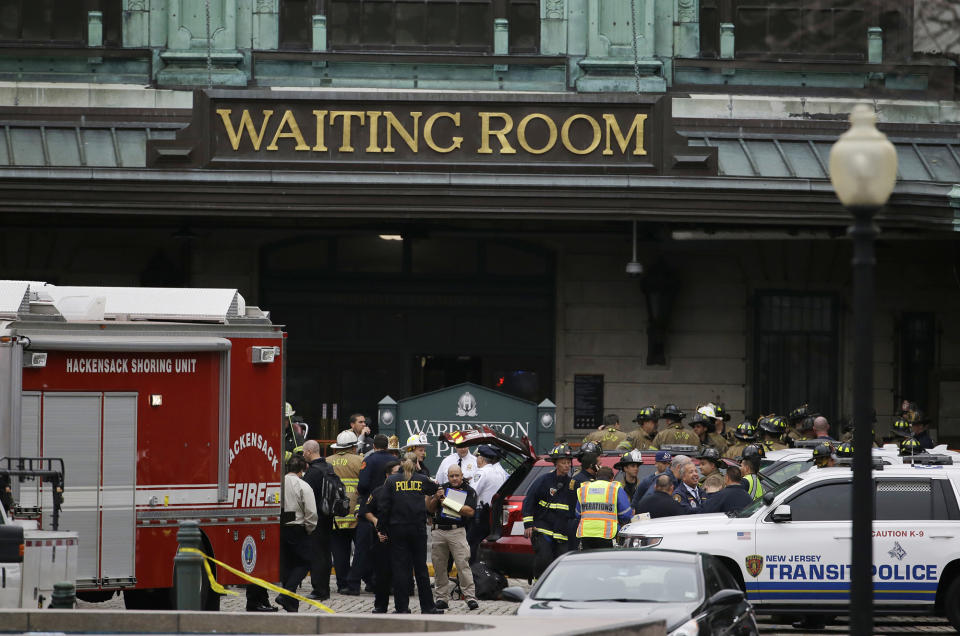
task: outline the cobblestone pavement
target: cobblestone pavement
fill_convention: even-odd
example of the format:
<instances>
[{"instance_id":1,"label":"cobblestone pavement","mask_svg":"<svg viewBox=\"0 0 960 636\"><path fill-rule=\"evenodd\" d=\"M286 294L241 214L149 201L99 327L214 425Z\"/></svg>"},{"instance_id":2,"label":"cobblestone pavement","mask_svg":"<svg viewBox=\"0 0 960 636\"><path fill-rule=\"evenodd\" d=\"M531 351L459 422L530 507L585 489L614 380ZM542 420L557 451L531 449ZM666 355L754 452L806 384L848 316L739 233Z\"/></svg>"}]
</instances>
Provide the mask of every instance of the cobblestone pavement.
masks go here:
<instances>
[{"instance_id":1,"label":"cobblestone pavement","mask_svg":"<svg viewBox=\"0 0 960 636\"><path fill-rule=\"evenodd\" d=\"M956 633L945 619L925 616L877 616L875 620L874 634L929 633ZM847 618L840 618L822 630L795 630L791 625L774 622L770 617L760 616L760 633L771 635L807 636L827 634L844 634L850 632ZM324 604L337 613L370 613L373 608L373 593L362 592L359 596L343 595L334 592ZM463 615L473 614L494 615L512 615L519 604L506 601L480 601L479 610L469 611L464 601L450 601L450 608L444 613ZM221 599L221 612L245 612L245 598L243 587L230 587L239 596L226 596ZM79 608L108 609L124 609L122 597L116 596L104 603L78 602ZM299 612L316 613L323 611L301 602ZM508 584L528 589L526 580L510 579ZM410 605L412 613L419 613L419 605L415 595L411 599ZM312 592L308 579L298 591L304 595ZM331 589L336 590L335 578L331 577ZM276 596L271 592L271 600Z\"/></svg>"}]
</instances>

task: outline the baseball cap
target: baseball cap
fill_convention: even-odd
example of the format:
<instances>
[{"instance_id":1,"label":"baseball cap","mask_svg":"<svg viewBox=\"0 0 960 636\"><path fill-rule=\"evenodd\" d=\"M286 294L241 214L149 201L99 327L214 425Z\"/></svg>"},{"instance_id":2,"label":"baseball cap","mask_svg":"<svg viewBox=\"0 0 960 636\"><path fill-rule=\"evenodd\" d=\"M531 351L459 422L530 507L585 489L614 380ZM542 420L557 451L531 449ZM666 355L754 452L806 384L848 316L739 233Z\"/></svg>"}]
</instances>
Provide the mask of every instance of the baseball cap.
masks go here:
<instances>
[{"instance_id":1,"label":"baseball cap","mask_svg":"<svg viewBox=\"0 0 960 636\"><path fill-rule=\"evenodd\" d=\"M667 451L658 451L655 456L655 462L665 463L671 461L672 457L671 453Z\"/></svg>"}]
</instances>

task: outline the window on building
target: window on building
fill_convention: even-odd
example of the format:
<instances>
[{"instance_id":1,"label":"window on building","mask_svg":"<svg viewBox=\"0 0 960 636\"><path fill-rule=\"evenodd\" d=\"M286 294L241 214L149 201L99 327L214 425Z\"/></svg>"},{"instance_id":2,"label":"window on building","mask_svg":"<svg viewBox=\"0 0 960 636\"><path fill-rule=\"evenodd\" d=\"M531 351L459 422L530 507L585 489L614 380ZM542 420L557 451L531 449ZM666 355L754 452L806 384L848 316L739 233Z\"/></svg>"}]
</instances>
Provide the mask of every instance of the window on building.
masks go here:
<instances>
[{"instance_id":1,"label":"window on building","mask_svg":"<svg viewBox=\"0 0 960 636\"><path fill-rule=\"evenodd\" d=\"M83 46L87 45L88 11L98 11L102 12L104 46L122 46L122 0L0 0L0 42L60 46Z\"/></svg>"},{"instance_id":2,"label":"window on building","mask_svg":"<svg viewBox=\"0 0 960 636\"><path fill-rule=\"evenodd\" d=\"M935 344L935 319L933 313L906 313L901 316L900 331L899 370L899 390L901 398L916 402L920 408L926 410L930 409L930 376L934 368Z\"/></svg>"},{"instance_id":3,"label":"window on building","mask_svg":"<svg viewBox=\"0 0 960 636\"><path fill-rule=\"evenodd\" d=\"M282 49L310 49L311 41L312 15L327 15L328 47L330 51L405 51L460 52L488 54L493 52L493 27L495 19L507 19L509 24L509 52L517 54L539 52L539 0L280 0L280 45Z\"/></svg>"},{"instance_id":4,"label":"window on building","mask_svg":"<svg viewBox=\"0 0 960 636\"><path fill-rule=\"evenodd\" d=\"M868 27L883 28L884 60L904 59L912 52L913 2L900 0L700 0L701 57L718 58L720 23L734 24L736 58L837 59L856 61L866 61Z\"/></svg>"},{"instance_id":5,"label":"window on building","mask_svg":"<svg viewBox=\"0 0 960 636\"><path fill-rule=\"evenodd\" d=\"M844 483L831 483L806 490L787 502L791 508L792 521L796 522L805 521L843 521L851 519L851 485L848 481Z\"/></svg>"},{"instance_id":6,"label":"window on building","mask_svg":"<svg viewBox=\"0 0 960 636\"><path fill-rule=\"evenodd\" d=\"M834 296L825 294L783 293L760 292L756 299L755 320L753 404L755 413L785 413L801 404L806 403L833 421L838 415L839 332L836 300Z\"/></svg>"}]
</instances>

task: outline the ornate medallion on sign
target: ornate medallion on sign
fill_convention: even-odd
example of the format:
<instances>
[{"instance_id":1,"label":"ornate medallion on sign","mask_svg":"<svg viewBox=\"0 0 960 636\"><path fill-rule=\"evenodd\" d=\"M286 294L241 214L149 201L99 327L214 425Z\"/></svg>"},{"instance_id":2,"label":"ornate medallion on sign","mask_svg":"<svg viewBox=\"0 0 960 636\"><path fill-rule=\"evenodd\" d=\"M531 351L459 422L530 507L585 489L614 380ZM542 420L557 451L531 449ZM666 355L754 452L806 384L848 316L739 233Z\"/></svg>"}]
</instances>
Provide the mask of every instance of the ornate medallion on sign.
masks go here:
<instances>
[{"instance_id":1,"label":"ornate medallion on sign","mask_svg":"<svg viewBox=\"0 0 960 636\"><path fill-rule=\"evenodd\" d=\"M473 395L469 392L466 392L461 395L458 401L457 416L461 417L465 416L472 417L477 417L477 402Z\"/></svg>"}]
</instances>

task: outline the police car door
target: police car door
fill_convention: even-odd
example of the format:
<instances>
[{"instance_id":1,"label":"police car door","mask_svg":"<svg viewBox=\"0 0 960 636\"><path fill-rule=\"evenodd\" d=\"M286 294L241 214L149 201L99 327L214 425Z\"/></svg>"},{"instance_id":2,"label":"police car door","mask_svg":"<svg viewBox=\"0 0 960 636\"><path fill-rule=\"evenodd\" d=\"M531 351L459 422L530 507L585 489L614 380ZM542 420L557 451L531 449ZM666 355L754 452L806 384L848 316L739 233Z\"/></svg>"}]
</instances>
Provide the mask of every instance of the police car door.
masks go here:
<instances>
[{"instance_id":1,"label":"police car door","mask_svg":"<svg viewBox=\"0 0 960 636\"><path fill-rule=\"evenodd\" d=\"M955 492L941 467L917 468L918 477L909 477L876 475L876 513L873 528L873 552L875 603L889 605L931 604L935 601L938 581L945 565L960 556L960 548L957 544L960 515Z\"/></svg>"},{"instance_id":2,"label":"police car door","mask_svg":"<svg viewBox=\"0 0 960 636\"><path fill-rule=\"evenodd\" d=\"M803 480L774 506L768 506L758 519L756 526L756 553L745 558L746 584L749 600L762 605L847 604L849 600L849 578L851 519L851 485L848 473L835 479L811 481Z\"/></svg>"}]
</instances>

